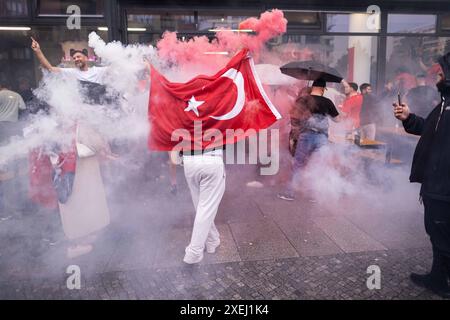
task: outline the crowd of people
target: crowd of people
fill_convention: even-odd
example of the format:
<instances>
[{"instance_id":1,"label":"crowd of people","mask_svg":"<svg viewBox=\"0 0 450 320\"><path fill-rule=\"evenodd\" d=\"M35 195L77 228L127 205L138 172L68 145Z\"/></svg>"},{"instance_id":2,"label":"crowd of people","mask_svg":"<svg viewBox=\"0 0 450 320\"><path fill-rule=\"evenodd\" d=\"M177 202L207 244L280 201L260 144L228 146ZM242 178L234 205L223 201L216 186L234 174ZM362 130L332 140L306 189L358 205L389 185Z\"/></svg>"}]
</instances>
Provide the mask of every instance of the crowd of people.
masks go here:
<instances>
[{"instance_id":1,"label":"crowd of people","mask_svg":"<svg viewBox=\"0 0 450 320\"><path fill-rule=\"evenodd\" d=\"M299 182L297 176L304 169L312 155L329 142L330 120L343 123L347 132L356 132L362 139L373 140L377 139L377 127L393 124L392 104L395 100L395 116L402 122L407 132L420 135L426 141L419 142L413 166L412 182L421 182L425 206L425 223L433 245L433 268L429 275L412 275L412 281L445 296L450 296L450 290L446 282L450 272L449 186L448 175L442 178L442 172L435 172L437 166L447 174L450 166L448 152L443 154L439 151L448 147L448 123L450 119L446 112L449 108L450 71L445 69L447 61L442 61L443 70L437 71L440 76L438 90L430 86L431 72L413 76L401 67L392 81L388 81L383 91L376 95L370 83L359 84L343 80L341 92L327 93L327 82L322 79L316 79L311 86L301 89L289 112L290 122L289 149L293 162L293 172L285 191L277 195L280 199L292 201L296 198L294 184ZM72 258L92 251L96 232L110 224L109 210L100 168L101 157L115 158L107 141L87 124L80 121L74 127L75 143L67 150L57 152L55 157L44 155L38 150L33 150L34 164L40 163L39 174L43 174L43 161L53 169L50 174L65 235L71 242L67 252L67 257ZM184 262L191 264L201 262L204 249L212 254L220 244L220 237L214 222L220 202L225 191L225 173L222 148L199 153L183 154L184 170L196 212L191 242L187 247ZM12 91L0 82L0 146L6 143L11 136L19 134L21 116L47 108L46 103L36 104L28 82L24 78L20 83L20 94ZM54 73L62 73L82 81L102 85L106 67L88 67L87 62L87 51L73 49L70 54L75 64L75 68L58 68L50 64L41 50L38 42L32 39L32 48L44 69ZM170 161L170 192L175 195L177 191L175 163ZM5 181L0 181L1 196L5 199ZM0 211L8 210L2 200ZM435 179L440 179L440 185L434 185ZM17 174L17 168L12 168L13 174ZM169 159L174 157L168 152Z\"/></svg>"}]
</instances>

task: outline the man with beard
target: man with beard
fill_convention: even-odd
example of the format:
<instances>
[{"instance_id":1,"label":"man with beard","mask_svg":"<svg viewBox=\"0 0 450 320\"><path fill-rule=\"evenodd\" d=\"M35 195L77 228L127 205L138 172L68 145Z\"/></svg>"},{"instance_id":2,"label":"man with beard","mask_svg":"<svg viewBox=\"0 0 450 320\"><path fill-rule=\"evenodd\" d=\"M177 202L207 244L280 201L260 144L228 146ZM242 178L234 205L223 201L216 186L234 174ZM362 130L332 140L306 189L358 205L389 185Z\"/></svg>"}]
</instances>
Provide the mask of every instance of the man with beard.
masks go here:
<instances>
[{"instance_id":1,"label":"man with beard","mask_svg":"<svg viewBox=\"0 0 450 320\"><path fill-rule=\"evenodd\" d=\"M372 86L368 83L363 83L360 87L360 91L363 98L362 106L360 116L360 122L361 138L371 140L375 140L376 134L376 126L379 121L380 116L377 103L377 99L372 93Z\"/></svg>"},{"instance_id":2,"label":"man with beard","mask_svg":"<svg viewBox=\"0 0 450 320\"><path fill-rule=\"evenodd\" d=\"M89 69L88 62L88 50L86 49L79 50L75 49L70 49L70 55L74 62L76 68L61 68L52 66L43 53L40 48L39 44L36 40L32 38L32 48L35 52L36 56L41 64L44 68L51 72L67 74L73 76L78 80L100 84L104 84L104 76L107 69L106 67L98 67L94 66Z\"/></svg>"},{"instance_id":3,"label":"man with beard","mask_svg":"<svg viewBox=\"0 0 450 320\"><path fill-rule=\"evenodd\" d=\"M441 101L431 112L426 119L420 117L411 112L407 104L394 104L394 113L396 118L402 121L405 130L409 133L421 136L415 151L411 170L410 181L421 183L421 197L423 201L425 212L424 217L426 233L430 236L433 252L433 260L430 273L422 275L413 273L409 277L417 285L428 289L445 298L450 298L450 288L448 284L448 279L450 275L450 53L448 53L439 59L443 72L440 76L437 87L441 95Z\"/></svg>"},{"instance_id":4,"label":"man with beard","mask_svg":"<svg viewBox=\"0 0 450 320\"><path fill-rule=\"evenodd\" d=\"M348 121L347 128L348 131L353 130L360 127L360 116L363 100L362 95L358 93L358 85L353 82L348 83L345 81L343 81L344 91L346 97L343 103L342 110L346 117Z\"/></svg>"}]
</instances>

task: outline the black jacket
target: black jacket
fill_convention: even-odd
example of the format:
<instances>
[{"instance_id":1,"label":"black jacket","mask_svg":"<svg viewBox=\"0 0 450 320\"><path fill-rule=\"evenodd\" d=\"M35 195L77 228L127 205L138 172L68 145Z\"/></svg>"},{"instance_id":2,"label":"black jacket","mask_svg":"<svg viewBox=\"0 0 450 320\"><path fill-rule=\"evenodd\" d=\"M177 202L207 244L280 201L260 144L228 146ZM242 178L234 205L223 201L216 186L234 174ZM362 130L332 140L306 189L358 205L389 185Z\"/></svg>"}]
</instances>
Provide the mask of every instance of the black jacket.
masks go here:
<instances>
[{"instance_id":1,"label":"black jacket","mask_svg":"<svg viewBox=\"0 0 450 320\"><path fill-rule=\"evenodd\" d=\"M421 195L435 199L450 202L450 96L443 103L439 103L428 116L424 119L412 113L403 123L405 130L409 133L421 136L416 148L414 154L410 178L410 182L417 182L422 184Z\"/></svg>"}]
</instances>

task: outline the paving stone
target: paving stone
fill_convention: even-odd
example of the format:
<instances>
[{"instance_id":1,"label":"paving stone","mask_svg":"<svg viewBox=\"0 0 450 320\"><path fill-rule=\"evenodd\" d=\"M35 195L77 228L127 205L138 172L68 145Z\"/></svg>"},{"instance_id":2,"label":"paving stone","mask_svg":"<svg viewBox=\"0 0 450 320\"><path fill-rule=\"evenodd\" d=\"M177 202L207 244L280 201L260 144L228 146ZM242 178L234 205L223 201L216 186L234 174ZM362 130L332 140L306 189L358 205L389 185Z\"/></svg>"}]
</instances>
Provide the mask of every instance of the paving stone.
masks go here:
<instances>
[{"instance_id":1,"label":"paving stone","mask_svg":"<svg viewBox=\"0 0 450 320\"><path fill-rule=\"evenodd\" d=\"M242 260L274 259L284 257L294 257L298 255L294 248L279 228L273 221L267 219L263 222L241 223L230 223L231 230L238 246L239 253Z\"/></svg>"},{"instance_id":2,"label":"paving stone","mask_svg":"<svg viewBox=\"0 0 450 320\"><path fill-rule=\"evenodd\" d=\"M343 197L338 203L314 203L301 196L294 202L285 202L276 198L277 187L251 188L245 187L247 182L254 180L254 174L237 167L228 170L227 189L216 221L222 236L222 244L214 255L205 254L203 263L189 267L182 262L185 247L190 241L194 212L188 189L179 170L180 181L178 194L174 196L167 192L168 180L166 176L155 183L141 182L139 190L123 188L117 195L111 195L112 224L98 237L93 253L69 261L64 255L68 244L59 225L50 232L45 228L57 215L36 214L23 216L14 214L12 219L0 222L0 268L0 299L178 299L389 299L441 299L435 295L411 283L408 277L410 272L426 273L430 267L432 255L423 227L423 216L420 206L411 205L412 210L407 210L397 203L390 201L395 195L378 203L364 212L364 203L357 197ZM66 269L71 263L81 266L82 286L80 290L69 290L66 285ZM366 285L367 269L372 264L381 268L381 290L369 290ZM54 236L59 242L53 246L44 243L44 236ZM268 178L262 180L265 184L271 182ZM408 201L413 198L409 192Z\"/></svg>"},{"instance_id":3,"label":"paving stone","mask_svg":"<svg viewBox=\"0 0 450 320\"><path fill-rule=\"evenodd\" d=\"M388 249L379 242L375 240L344 218L335 216L336 217L323 217L315 218L314 221L318 227L322 229L344 252L372 251Z\"/></svg>"}]
</instances>

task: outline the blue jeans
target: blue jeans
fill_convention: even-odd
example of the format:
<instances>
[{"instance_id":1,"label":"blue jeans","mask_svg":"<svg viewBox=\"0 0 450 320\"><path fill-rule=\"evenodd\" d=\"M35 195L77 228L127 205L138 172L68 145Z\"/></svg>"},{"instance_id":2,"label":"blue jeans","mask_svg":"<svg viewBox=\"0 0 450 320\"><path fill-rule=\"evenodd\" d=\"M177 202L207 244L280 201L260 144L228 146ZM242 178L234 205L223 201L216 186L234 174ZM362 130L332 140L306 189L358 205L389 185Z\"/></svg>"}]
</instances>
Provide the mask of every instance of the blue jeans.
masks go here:
<instances>
[{"instance_id":1,"label":"blue jeans","mask_svg":"<svg viewBox=\"0 0 450 320\"><path fill-rule=\"evenodd\" d=\"M292 178L288 186L287 193L293 194L294 186L301 169L305 167L309 159L313 153L328 143L328 139L326 134L313 132L307 132L305 133L301 133L298 138L296 149L294 157L293 174Z\"/></svg>"}]
</instances>

